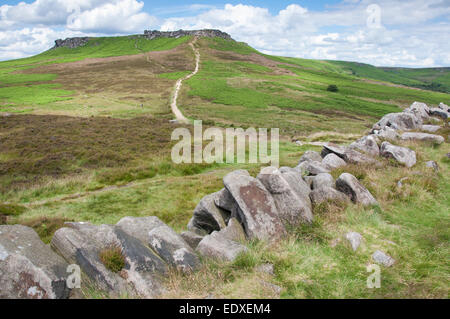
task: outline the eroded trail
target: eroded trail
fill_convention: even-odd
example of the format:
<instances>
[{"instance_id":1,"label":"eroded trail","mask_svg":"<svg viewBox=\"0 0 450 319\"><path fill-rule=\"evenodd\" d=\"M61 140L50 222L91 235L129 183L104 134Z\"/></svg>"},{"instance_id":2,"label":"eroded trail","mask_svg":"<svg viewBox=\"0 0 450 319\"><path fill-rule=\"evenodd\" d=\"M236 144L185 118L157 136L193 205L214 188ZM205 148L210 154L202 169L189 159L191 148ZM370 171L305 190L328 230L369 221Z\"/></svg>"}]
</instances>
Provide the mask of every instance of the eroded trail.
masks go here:
<instances>
[{"instance_id":1,"label":"eroded trail","mask_svg":"<svg viewBox=\"0 0 450 319\"><path fill-rule=\"evenodd\" d=\"M182 86L183 81L187 80L198 73L200 61L200 52L194 45L198 39L196 38L190 43L189 44L194 52L196 60L195 70L190 74L185 77L178 80L175 85L174 93L172 97L171 106L172 111L177 121L183 123L189 123L189 120L184 116L180 110L177 105L177 101L179 92Z\"/></svg>"}]
</instances>

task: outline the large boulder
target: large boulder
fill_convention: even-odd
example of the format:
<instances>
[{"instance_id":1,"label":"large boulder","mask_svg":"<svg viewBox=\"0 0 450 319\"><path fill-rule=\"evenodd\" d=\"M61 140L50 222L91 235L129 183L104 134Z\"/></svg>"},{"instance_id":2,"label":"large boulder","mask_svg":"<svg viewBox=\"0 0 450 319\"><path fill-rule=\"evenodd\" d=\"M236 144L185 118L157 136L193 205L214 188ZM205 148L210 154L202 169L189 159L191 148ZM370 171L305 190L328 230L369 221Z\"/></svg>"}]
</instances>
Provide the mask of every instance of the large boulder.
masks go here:
<instances>
[{"instance_id":1,"label":"large boulder","mask_svg":"<svg viewBox=\"0 0 450 319\"><path fill-rule=\"evenodd\" d=\"M216 206L215 199L222 195L223 192L218 192L204 196L199 203L195 208L193 216L188 225L188 230L194 231L197 229L203 230L208 234L214 231L218 231L226 226L226 219L230 218L228 212Z\"/></svg>"},{"instance_id":2,"label":"large boulder","mask_svg":"<svg viewBox=\"0 0 450 319\"><path fill-rule=\"evenodd\" d=\"M362 204L364 206L376 205L378 204L376 200L368 190L360 183L356 177L348 173L342 173L336 181L336 189L348 195L353 202Z\"/></svg>"},{"instance_id":3,"label":"large boulder","mask_svg":"<svg viewBox=\"0 0 450 319\"><path fill-rule=\"evenodd\" d=\"M401 139L404 140L409 140L425 142L430 142L438 144L442 144L444 142L444 138L442 136L433 134L426 133L412 132L406 132L401 135Z\"/></svg>"},{"instance_id":4,"label":"large boulder","mask_svg":"<svg viewBox=\"0 0 450 319\"><path fill-rule=\"evenodd\" d=\"M68 264L41 241L39 237L34 230L28 227L20 225L0 225L0 299L64 299L69 297L71 290L67 287L66 280L70 274L67 272Z\"/></svg>"},{"instance_id":5,"label":"large boulder","mask_svg":"<svg viewBox=\"0 0 450 319\"><path fill-rule=\"evenodd\" d=\"M380 153L382 157L391 158L409 168L416 164L416 153L411 149L390 144L390 143L386 141L381 144Z\"/></svg>"},{"instance_id":6,"label":"large boulder","mask_svg":"<svg viewBox=\"0 0 450 319\"><path fill-rule=\"evenodd\" d=\"M399 139L399 135L396 130L387 126L379 130L374 130L374 135L381 139L386 140L394 141L398 139Z\"/></svg>"},{"instance_id":7,"label":"large boulder","mask_svg":"<svg viewBox=\"0 0 450 319\"><path fill-rule=\"evenodd\" d=\"M316 206L324 202L346 203L350 201L348 196L332 187L326 186L325 187L321 187L313 190L310 194L310 196L312 203Z\"/></svg>"},{"instance_id":8,"label":"large boulder","mask_svg":"<svg viewBox=\"0 0 450 319\"><path fill-rule=\"evenodd\" d=\"M267 167L262 169L260 173L257 177L265 187L272 195L275 201L275 204L282 219L291 224L296 225L302 222L310 223L313 219L310 200L303 196L298 196L297 192L294 190L285 178L285 176L289 176L289 171L284 174L274 167ZM298 181L302 181L300 177Z\"/></svg>"},{"instance_id":9,"label":"large boulder","mask_svg":"<svg viewBox=\"0 0 450 319\"><path fill-rule=\"evenodd\" d=\"M439 105L439 108L447 112L450 112L450 107L447 105L441 102Z\"/></svg>"},{"instance_id":10,"label":"large boulder","mask_svg":"<svg viewBox=\"0 0 450 319\"><path fill-rule=\"evenodd\" d=\"M332 170L342 167L347 165L347 163L340 157L333 153L329 153L323 158L322 163L327 169Z\"/></svg>"},{"instance_id":11,"label":"large boulder","mask_svg":"<svg viewBox=\"0 0 450 319\"><path fill-rule=\"evenodd\" d=\"M258 179L252 177L245 171L235 171L226 175L223 180L225 187L231 194L235 200L238 207L236 216L243 225L247 236L251 239L256 238L270 241L279 239L284 236L286 232L281 215L278 211L274 199L270 193Z\"/></svg>"},{"instance_id":12,"label":"large boulder","mask_svg":"<svg viewBox=\"0 0 450 319\"><path fill-rule=\"evenodd\" d=\"M171 228L167 224L153 229L148 234L148 244L164 261L182 271L187 272L194 271L199 267L200 263L195 253L186 241Z\"/></svg>"},{"instance_id":13,"label":"large boulder","mask_svg":"<svg viewBox=\"0 0 450 319\"><path fill-rule=\"evenodd\" d=\"M103 225L98 226L87 223L70 223L68 228L59 229L55 234L51 243L55 250L59 252L65 259L80 265L81 269L95 285L115 295L130 291L128 287L124 287L123 280L137 294L145 298L154 298L164 291L162 280L168 270L167 265L139 239L132 236L119 226ZM125 267L117 274L109 270L101 263L99 255L102 251L113 247L119 248L125 260Z\"/></svg>"},{"instance_id":14,"label":"large boulder","mask_svg":"<svg viewBox=\"0 0 450 319\"><path fill-rule=\"evenodd\" d=\"M215 259L226 261L234 261L239 255L248 251L247 247L239 243L226 238L224 234L220 232L214 231L212 234L205 236L202 240L198 245L196 250L203 256Z\"/></svg>"},{"instance_id":15,"label":"large boulder","mask_svg":"<svg viewBox=\"0 0 450 319\"><path fill-rule=\"evenodd\" d=\"M299 161L299 164L306 161L316 161L320 162L322 159L321 155L318 152L314 151L306 151L301 157Z\"/></svg>"},{"instance_id":16,"label":"large boulder","mask_svg":"<svg viewBox=\"0 0 450 319\"><path fill-rule=\"evenodd\" d=\"M226 227L220 231L221 235L230 240L243 243L246 239L245 231L244 230L242 226L236 218L231 218L228 223L227 227Z\"/></svg>"},{"instance_id":17,"label":"large boulder","mask_svg":"<svg viewBox=\"0 0 450 319\"><path fill-rule=\"evenodd\" d=\"M215 192L214 201L215 205L220 208L226 211L231 213L232 212L236 209L236 205L237 205L234 199L230 193L226 188L223 188L223 189L216 193Z\"/></svg>"},{"instance_id":18,"label":"large boulder","mask_svg":"<svg viewBox=\"0 0 450 319\"><path fill-rule=\"evenodd\" d=\"M404 110L404 112L408 112L413 114L418 118L424 121L429 119L429 115L430 109L425 103L418 102L414 102L410 107Z\"/></svg>"},{"instance_id":19,"label":"large boulder","mask_svg":"<svg viewBox=\"0 0 450 319\"><path fill-rule=\"evenodd\" d=\"M335 181L332 175L328 173L321 173L323 174L319 174L313 178L312 187L313 190L318 189L324 187L329 187L334 188L335 186Z\"/></svg>"},{"instance_id":20,"label":"large boulder","mask_svg":"<svg viewBox=\"0 0 450 319\"><path fill-rule=\"evenodd\" d=\"M321 153L324 158L329 154L333 153L343 159L346 163L351 164L379 164L376 160L369 156L355 150L330 143L323 147L322 153Z\"/></svg>"},{"instance_id":21,"label":"large boulder","mask_svg":"<svg viewBox=\"0 0 450 319\"><path fill-rule=\"evenodd\" d=\"M430 111L430 115L433 116L440 118L444 120L447 120L449 116L449 114L448 112L443 110L444 109L436 108L431 108Z\"/></svg>"},{"instance_id":22,"label":"large boulder","mask_svg":"<svg viewBox=\"0 0 450 319\"><path fill-rule=\"evenodd\" d=\"M430 133L434 133L441 129L441 126L437 125L422 125L421 130L422 131Z\"/></svg>"},{"instance_id":23,"label":"large boulder","mask_svg":"<svg viewBox=\"0 0 450 319\"><path fill-rule=\"evenodd\" d=\"M166 225L158 217L154 216L150 216L146 217L125 217L120 220L116 225L131 236L132 236L138 239L142 242L146 244L148 243L148 236L149 232L155 228ZM68 226L76 228L77 223L67 223Z\"/></svg>"},{"instance_id":24,"label":"large boulder","mask_svg":"<svg viewBox=\"0 0 450 319\"><path fill-rule=\"evenodd\" d=\"M329 169L324 166L321 162L322 161L304 161L299 164L296 168L302 175L317 175L323 173L330 173Z\"/></svg>"},{"instance_id":25,"label":"large boulder","mask_svg":"<svg viewBox=\"0 0 450 319\"><path fill-rule=\"evenodd\" d=\"M420 128L422 124L422 120L418 118L415 114L407 112L402 112L400 113L391 113L386 115L378 122L373 126L373 130L380 130L386 127L389 127L396 130L411 130Z\"/></svg>"},{"instance_id":26,"label":"large boulder","mask_svg":"<svg viewBox=\"0 0 450 319\"><path fill-rule=\"evenodd\" d=\"M376 137L373 135L367 135L369 136L365 136L358 140L350 144L349 147L350 149L354 149L375 157L375 156L379 156L379 148L378 146Z\"/></svg>"}]
</instances>

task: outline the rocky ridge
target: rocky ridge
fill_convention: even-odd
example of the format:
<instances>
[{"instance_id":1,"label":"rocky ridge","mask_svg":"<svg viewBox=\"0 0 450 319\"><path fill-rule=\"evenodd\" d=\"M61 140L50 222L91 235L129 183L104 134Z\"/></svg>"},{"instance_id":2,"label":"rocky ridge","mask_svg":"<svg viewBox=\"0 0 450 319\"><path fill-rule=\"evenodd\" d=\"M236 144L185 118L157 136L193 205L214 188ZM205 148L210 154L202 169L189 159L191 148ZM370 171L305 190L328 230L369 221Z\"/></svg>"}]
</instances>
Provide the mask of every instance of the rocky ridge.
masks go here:
<instances>
[{"instance_id":1,"label":"rocky ridge","mask_svg":"<svg viewBox=\"0 0 450 319\"><path fill-rule=\"evenodd\" d=\"M314 220L313 207L324 202L351 203L366 206L378 205L376 198L356 177L348 173L342 173L336 181L329 172L349 164L378 164L380 157L387 157L407 167L413 167L416 163L416 155L414 151L399 144L406 140L426 141L440 144L443 138L436 135L403 132L410 130L421 130L424 122L434 116L444 119L443 113L448 117L449 108L441 102L438 114L423 103L414 102L412 106L399 113L388 114L375 124L369 134L348 146L326 144L320 154L310 150L302 156L297 167L266 167L254 178L245 170L238 170L230 173L223 178L224 189L206 196L199 202L188 225L188 230L180 235L156 217L125 217L114 225L94 225L84 222L68 223L54 234L50 248L41 242L36 233L30 228L19 225L5 225L0 227L0 298L69 298L71 291L65 283L65 269L71 264L77 265L82 272L83 284L89 284L113 297L128 295L155 299L165 291L164 278L172 267L186 273L195 271L201 267L202 259L209 258L232 261L249 249L245 246L249 239L257 239L275 243L286 235L288 225L309 224ZM115 272L107 268L100 257L102 250L117 247L122 255L124 264L120 271ZM387 267L395 265L395 259L381 251L375 251L372 256L373 261ZM359 233L350 232L344 237L355 252L364 239Z\"/></svg>"}]
</instances>

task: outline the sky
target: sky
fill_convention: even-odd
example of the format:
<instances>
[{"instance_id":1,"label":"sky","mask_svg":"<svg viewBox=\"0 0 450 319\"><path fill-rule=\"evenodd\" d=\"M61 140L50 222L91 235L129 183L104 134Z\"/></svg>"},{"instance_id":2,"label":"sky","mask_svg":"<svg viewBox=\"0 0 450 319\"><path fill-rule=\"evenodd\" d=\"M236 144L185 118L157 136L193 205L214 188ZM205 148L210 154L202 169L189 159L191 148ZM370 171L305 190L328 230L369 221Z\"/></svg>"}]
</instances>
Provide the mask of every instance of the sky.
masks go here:
<instances>
[{"instance_id":1,"label":"sky","mask_svg":"<svg viewBox=\"0 0 450 319\"><path fill-rule=\"evenodd\" d=\"M31 56L51 48L56 39L77 36L102 36L139 34L148 29L165 31L183 29L187 30L208 28L219 29L230 34L235 40L245 42L262 52L269 54L304 58L354 61L381 66L422 67L450 67L450 0L293 0L289 1L277 0L256 1L252 0L229 1L131 0L0 0L0 61Z\"/></svg>"}]
</instances>

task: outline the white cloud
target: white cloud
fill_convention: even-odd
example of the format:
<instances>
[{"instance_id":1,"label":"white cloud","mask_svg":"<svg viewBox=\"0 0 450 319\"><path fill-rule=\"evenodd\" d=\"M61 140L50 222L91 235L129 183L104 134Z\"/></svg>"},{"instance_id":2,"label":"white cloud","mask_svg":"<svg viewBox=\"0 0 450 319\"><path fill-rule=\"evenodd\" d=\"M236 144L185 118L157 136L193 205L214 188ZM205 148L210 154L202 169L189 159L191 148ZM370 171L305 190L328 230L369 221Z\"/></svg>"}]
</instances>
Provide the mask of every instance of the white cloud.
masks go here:
<instances>
[{"instance_id":1,"label":"white cloud","mask_svg":"<svg viewBox=\"0 0 450 319\"><path fill-rule=\"evenodd\" d=\"M168 14L172 12L178 16L159 20L144 11L144 3L139 0L37 0L30 3L21 3L15 6L4 5L0 7L0 59L13 58L34 54L51 47L55 38L73 35L94 34L116 34L139 33L148 28L166 30L214 28L230 33L237 40L246 42L265 53L319 59L333 59L357 61L378 65L395 66L448 66L450 62L450 44L447 38L450 33L450 0L414 0L410 1L390 0L380 0L376 1L380 9L381 28L370 28L367 23L368 17L367 8L374 0L345 0L322 11L313 11L294 3L274 15L266 8L241 4L235 5L227 4L220 8L201 5L191 5L158 9L159 14Z\"/></svg>"}]
</instances>

